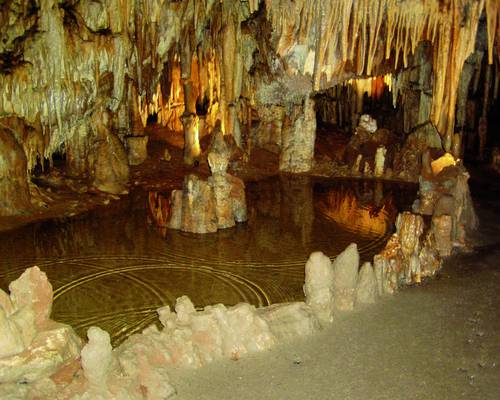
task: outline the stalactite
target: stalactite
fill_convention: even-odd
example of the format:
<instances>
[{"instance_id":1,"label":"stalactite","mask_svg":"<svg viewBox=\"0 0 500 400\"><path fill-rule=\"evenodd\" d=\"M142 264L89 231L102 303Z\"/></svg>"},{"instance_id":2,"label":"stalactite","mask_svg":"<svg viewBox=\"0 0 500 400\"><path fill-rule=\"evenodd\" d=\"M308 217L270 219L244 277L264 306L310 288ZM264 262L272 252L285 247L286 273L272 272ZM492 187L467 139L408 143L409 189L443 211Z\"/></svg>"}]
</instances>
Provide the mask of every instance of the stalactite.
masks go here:
<instances>
[{"instance_id":1,"label":"stalactite","mask_svg":"<svg viewBox=\"0 0 500 400\"><path fill-rule=\"evenodd\" d=\"M314 49L313 90L325 89L326 82L346 80L353 73L359 76L372 75L377 69L377 54L384 51L386 59L393 58L395 69L408 66L409 56L414 53L419 43L424 40L430 40L434 47L434 88L432 112L432 119L448 146L453 130L456 96L460 72L465 60L473 51L478 24L482 11L486 10L488 25L488 56L491 64L493 58L495 35L500 31L498 22L500 10L499 1L491 0L484 1L454 0L444 3L438 0L379 0L375 2L366 0L341 0L334 2L308 2L304 0L290 1L266 0L267 15L273 25L279 54L286 57L286 51L294 51L292 46L285 47L283 43L305 44ZM292 18L279 10L292 8L300 11L300 18ZM340 54L342 62L337 64L334 54ZM328 78L325 82L321 76L325 71ZM295 42L288 36L294 31ZM316 38L309 35L312 31L316 32ZM305 65L303 73L310 72Z\"/></svg>"},{"instance_id":2,"label":"stalactite","mask_svg":"<svg viewBox=\"0 0 500 400\"><path fill-rule=\"evenodd\" d=\"M500 27L500 5L498 0L486 0L486 9L487 23L488 45L488 63L491 64L493 63L494 49L495 34L497 33L497 23ZM499 48L498 56L500 60L500 46ZM500 40L500 35L496 34L498 35Z\"/></svg>"}]
</instances>

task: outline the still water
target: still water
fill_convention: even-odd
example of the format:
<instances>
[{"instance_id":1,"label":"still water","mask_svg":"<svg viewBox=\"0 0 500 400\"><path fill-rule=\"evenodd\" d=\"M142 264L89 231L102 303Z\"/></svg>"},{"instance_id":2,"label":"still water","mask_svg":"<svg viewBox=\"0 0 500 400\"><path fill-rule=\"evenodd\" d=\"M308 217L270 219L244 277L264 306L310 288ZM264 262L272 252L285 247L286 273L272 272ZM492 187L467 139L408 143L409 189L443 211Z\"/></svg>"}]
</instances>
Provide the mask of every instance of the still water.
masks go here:
<instances>
[{"instance_id":1,"label":"still water","mask_svg":"<svg viewBox=\"0 0 500 400\"><path fill-rule=\"evenodd\" d=\"M159 228L148 221L148 193L136 191L106 207L75 217L36 223L14 231L0 233L0 288L7 290L8 283L18 277L28 266L37 265L46 272L54 288L53 319L72 325L80 335L85 336L87 328L95 324L108 331L116 345L131 334L140 331L157 320L155 309L168 304L172 306L178 296L188 295L197 307L215 303L231 305L244 301L258 306L303 299L304 266L310 252L320 250L333 258L351 242L357 243L363 261L368 261L382 248L392 232L397 211L408 210L417 190L415 186L356 180L315 180L305 177L280 177L247 184L248 222L213 234L197 235Z\"/></svg>"}]
</instances>

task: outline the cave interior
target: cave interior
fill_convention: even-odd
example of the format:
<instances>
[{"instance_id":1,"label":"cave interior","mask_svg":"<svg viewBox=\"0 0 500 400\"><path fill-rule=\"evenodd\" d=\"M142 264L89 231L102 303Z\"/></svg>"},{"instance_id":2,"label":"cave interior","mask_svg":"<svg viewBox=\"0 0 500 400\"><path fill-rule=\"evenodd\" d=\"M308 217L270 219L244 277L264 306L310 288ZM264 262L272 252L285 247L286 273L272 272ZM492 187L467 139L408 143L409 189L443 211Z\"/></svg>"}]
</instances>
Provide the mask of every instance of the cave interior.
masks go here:
<instances>
[{"instance_id":1,"label":"cave interior","mask_svg":"<svg viewBox=\"0 0 500 400\"><path fill-rule=\"evenodd\" d=\"M133 376L135 386L127 383L129 398L166 399L176 391L136 376L148 357L125 373L133 346L127 338L151 326L174 330L187 324L189 311L211 314L203 307L217 303L237 307L249 303L271 328L271 338L220 352L225 358L237 359L250 348L255 351L272 345L295 320L292 331L308 333L330 321L330 307L344 311L358 302L371 302L371 294L356 294L356 300L337 287L341 254L351 254L350 243L358 243L355 293L362 293L372 274L377 296L395 293L400 287L419 285L447 266L447 260L481 248L478 235L490 235L493 242L500 238L484 228L482 211L498 207L498 174L500 173L500 2L498 0L3 0L0 12L0 394L39 391L63 399L84 393L96 399L96 388L118 399L121 378L109 378L119 357L123 375ZM71 351L49 367L36 367L27 355L21 367L13 361L13 354L29 354L41 333L50 331L46 323L52 309L54 319L73 326L77 333L64 343ZM21 314L19 292L33 300L34 323ZM48 274L30 269L23 290L12 283L24 269L37 265ZM52 378L61 371L84 371L83 381ZM333 280L331 301L314 279ZM185 363L198 367L217 357L205 354ZM141 298L129 315L115 305ZM320 250L332 258L333 266L314 255ZM274 305L296 302L273 315ZM170 304L178 314L155 310ZM13 331L31 331L20 339ZM113 279L131 274L117 285ZM111 343L120 356L111 356ZM100 280L95 286L85 286L91 280Z\"/></svg>"}]
</instances>

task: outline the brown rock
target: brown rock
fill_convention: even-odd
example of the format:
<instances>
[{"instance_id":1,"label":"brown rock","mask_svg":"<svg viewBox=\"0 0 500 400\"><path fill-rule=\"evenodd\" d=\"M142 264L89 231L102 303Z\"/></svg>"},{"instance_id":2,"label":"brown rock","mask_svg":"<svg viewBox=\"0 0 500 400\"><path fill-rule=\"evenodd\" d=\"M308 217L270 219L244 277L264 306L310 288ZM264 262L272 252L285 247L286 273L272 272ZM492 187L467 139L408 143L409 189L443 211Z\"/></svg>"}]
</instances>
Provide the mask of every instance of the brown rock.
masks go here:
<instances>
[{"instance_id":1,"label":"brown rock","mask_svg":"<svg viewBox=\"0 0 500 400\"><path fill-rule=\"evenodd\" d=\"M27 160L23 149L16 140L10 130L0 127L0 216L16 215L25 211L31 207L28 183L28 169Z\"/></svg>"},{"instance_id":2,"label":"brown rock","mask_svg":"<svg viewBox=\"0 0 500 400\"><path fill-rule=\"evenodd\" d=\"M447 256L451 255L452 247L452 217L449 215L442 215L438 216L434 216L432 219L432 229L435 239L436 243L436 247L439 252L440 256Z\"/></svg>"}]
</instances>

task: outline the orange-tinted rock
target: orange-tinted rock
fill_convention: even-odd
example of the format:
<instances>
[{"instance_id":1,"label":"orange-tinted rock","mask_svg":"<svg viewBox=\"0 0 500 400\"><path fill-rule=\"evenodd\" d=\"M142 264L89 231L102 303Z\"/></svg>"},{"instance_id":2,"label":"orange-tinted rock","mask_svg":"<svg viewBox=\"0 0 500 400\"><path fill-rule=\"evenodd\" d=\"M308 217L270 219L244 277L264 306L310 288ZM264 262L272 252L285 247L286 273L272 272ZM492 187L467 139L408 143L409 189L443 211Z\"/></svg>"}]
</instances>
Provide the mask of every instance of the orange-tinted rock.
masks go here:
<instances>
[{"instance_id":1,"label":"orange-tinted rock","mask_svg":"<svg viewBox=\"0 0 500 400\"><path fill-rule=\"evenodd\" d=\"M0 216L16 215L25 211L31 207L28 183L28 167L26 157L22 147L16 140L9 129L0 126Z\"/></svg>"}]
</instances>

